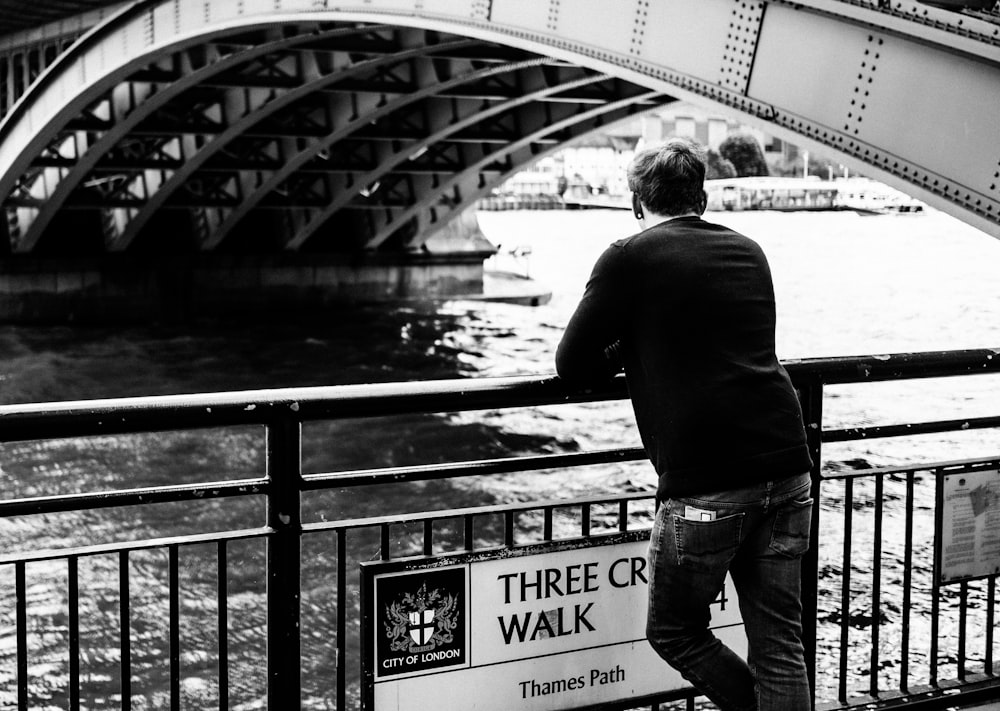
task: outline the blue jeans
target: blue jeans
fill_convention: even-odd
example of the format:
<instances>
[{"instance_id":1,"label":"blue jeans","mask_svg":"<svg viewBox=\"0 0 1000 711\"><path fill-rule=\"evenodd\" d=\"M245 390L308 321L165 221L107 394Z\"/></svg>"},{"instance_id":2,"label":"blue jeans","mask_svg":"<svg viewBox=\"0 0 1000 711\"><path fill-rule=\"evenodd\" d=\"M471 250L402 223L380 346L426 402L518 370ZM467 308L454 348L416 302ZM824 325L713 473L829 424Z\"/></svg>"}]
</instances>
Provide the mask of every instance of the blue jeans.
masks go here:
<instances>
[{"instance_id":1,"label":"blue jeans","mask_svg":"<svg viewBox=\"0 0 1000 711\"><path fill-rule=\"evenodd\" d=\"M808 548L812 507L809 474L724 492L668 500L658 509L649 547L650 584L647 635L650 644L664 660L724 711L803 711L811 709L811 697L801 638L801 558ZM709 630L710 606L721 592L727 572L732 574L748 641L748 659L744 661Z\"/></svg>"}]
</instances>

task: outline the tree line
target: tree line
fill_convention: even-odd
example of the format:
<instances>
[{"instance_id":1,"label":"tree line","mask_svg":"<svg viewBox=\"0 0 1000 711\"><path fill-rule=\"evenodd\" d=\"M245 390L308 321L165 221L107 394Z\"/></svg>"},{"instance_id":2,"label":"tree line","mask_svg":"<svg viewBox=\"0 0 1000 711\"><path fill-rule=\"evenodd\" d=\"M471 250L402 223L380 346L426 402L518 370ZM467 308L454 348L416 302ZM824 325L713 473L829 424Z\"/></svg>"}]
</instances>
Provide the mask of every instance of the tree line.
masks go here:
<instances>
[{"instance_id":1,"label":"tree line","mask_svg":"<svg viewBox=\"0 0 1000 711\"><path fill-rule=\"evenodd\" d=\"M774 162L769 166L759 143L751 134L738 133L727 136L719 146L718 150L708 149L706 179L716 179L775 175L780 176L787 176L807 174L826 179L838 173L843 168L834 161L811 154L796 159ZM808 165L802 165L807 159Z\"/></svg>"}]
</instances>

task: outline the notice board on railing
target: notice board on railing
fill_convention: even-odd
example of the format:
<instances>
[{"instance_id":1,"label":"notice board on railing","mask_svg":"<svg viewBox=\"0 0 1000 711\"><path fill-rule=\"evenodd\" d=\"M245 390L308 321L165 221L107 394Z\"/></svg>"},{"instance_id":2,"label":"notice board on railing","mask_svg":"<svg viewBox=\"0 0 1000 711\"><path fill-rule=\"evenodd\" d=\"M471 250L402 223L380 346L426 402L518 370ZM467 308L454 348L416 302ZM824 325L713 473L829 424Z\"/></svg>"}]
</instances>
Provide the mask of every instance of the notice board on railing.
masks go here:
<instances>
[{"instance_id":1,"label":"notice board on railing","mask_svg":"<svg viewBox=\"0 0 1000 711\"><path fill-rule=\"evenodd\" d=\"M938 481L938 532L936 544L938 581L943 584L1000 575L1000 469L988 469L945 473Z\"/></svg>"},{"instance_id":2,"label":"notice board on railing","mask_svg":"<svg viewBox=\"0 0 1000 711\"><path fill-rule=\"evenodd\" d=\"M648 530L459 555L362 564L363 708L374 711L507 711L511 710L556 711L637 698L687 688L687 683L658 657L645 640L647 593L646 553ZM745 656L746 640L731 580L727 577L725 588L712 607L712 625L718 637Z\"/></svg>"}]
</instances>

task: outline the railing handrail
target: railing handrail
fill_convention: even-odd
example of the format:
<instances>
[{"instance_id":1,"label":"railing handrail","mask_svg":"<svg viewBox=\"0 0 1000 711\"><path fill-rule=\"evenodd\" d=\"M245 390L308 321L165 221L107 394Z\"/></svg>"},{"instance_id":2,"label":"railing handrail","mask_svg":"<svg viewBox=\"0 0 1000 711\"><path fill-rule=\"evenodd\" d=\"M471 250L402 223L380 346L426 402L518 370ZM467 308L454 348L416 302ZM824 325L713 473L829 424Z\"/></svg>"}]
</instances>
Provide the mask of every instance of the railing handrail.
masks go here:
<instances>
[{"instance_id":1,"label":"railing handrail","mask_svg":"<svg viewBox=\"0 0 1000 711\"><path fill-rule=\"evenodd\" d=\"M622 375L602 385L584 388L572 387L553 375L536 375L266 389L257 390L0 405L0 441L140 432L167 429L263 424L290 416L299 421L372 417L423 412L448 412L621 399L628 396ZM785 360L784 364L796 384L839 384L1000 372L1000 348Z\"/></svg>"}]
</instances>

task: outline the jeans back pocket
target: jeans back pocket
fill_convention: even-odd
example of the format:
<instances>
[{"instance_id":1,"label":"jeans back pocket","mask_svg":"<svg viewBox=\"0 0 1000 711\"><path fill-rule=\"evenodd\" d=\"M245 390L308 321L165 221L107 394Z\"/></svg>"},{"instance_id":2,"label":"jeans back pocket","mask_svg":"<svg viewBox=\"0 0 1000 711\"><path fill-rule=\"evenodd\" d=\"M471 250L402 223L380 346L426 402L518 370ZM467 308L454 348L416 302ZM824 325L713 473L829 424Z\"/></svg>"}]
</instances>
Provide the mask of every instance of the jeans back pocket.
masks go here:
<instances>
[{"instance_id":1,"label":"jeans back pocket","mask_svg":"<svg viewBox=\"0 0 1000 711\"><path fill-rule=\"evenodd\" d=\"M814 501L811 497L803 500L793 500L781 506L775 513L769 548L775 553L790 558L800 557L808 550L813 506Z\"/></svg>"},{"instance_id":2,"label":"jeans back pocket","mask_svg":"<svg viewBox=\"0 0 1000 711\"><path fill-rule=\"evenodd\" d=\"M728 567L740 544L742 524L745 514L740 512L710 521L696 521L673 515L674 530L678 564L698 570L714 570L720 567Z\"/></svg>"}]
</instances>

